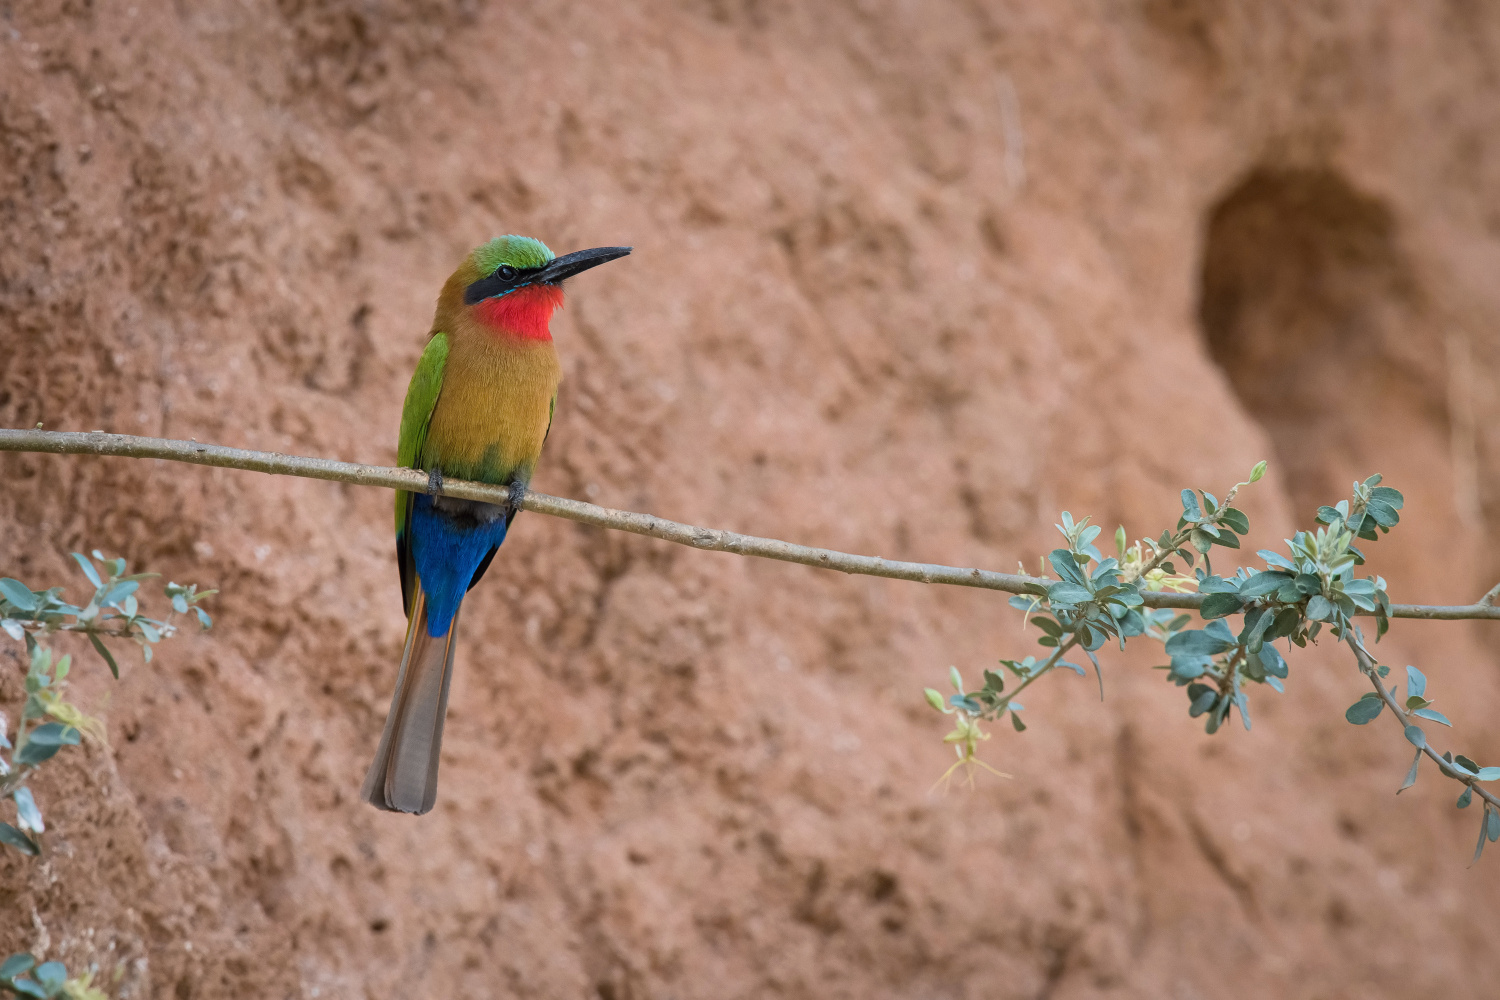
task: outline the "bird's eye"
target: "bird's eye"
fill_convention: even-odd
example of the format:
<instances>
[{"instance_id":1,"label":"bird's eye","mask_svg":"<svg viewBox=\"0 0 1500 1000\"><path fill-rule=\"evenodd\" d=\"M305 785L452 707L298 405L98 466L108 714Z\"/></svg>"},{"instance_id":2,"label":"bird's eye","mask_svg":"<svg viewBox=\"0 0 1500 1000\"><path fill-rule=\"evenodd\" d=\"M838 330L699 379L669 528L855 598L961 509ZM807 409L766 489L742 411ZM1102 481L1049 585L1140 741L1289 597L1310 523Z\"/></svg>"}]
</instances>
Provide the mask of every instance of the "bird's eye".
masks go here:
<instances>
[{"instance_id":1,"label":"bird's eye","mask_svg":"<svg viewBox=\"0 0 1500 1000\"><path fill-rule=\"evenodd\" d=\"M496 272L498 276L507 281L512 280L517 276L517 270L511 266L507 264L500 266Z\"/></svg>"}]
</instances>

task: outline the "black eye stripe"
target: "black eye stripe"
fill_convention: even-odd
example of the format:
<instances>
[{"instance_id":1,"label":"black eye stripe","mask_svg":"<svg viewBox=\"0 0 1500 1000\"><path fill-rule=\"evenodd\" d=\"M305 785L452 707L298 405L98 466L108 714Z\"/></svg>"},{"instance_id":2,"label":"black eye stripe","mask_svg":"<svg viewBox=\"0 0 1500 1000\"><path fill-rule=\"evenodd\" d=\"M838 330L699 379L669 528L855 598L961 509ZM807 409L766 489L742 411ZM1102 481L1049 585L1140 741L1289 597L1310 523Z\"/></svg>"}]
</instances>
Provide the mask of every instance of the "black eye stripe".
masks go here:
<instances>
[{"instance_id":1,"label":"black eye stripe","mask_svg":"<svg viewBox=\"0 0 1500 1000\"><path fill-rule=\"evenodd\" d=\"M465 304L472 305L486 298L502 295L525 285L543 272L545 268L518 268L509 264L501 264L486 276L467 286L464 293Z\"/></svg>"}]
</instances>

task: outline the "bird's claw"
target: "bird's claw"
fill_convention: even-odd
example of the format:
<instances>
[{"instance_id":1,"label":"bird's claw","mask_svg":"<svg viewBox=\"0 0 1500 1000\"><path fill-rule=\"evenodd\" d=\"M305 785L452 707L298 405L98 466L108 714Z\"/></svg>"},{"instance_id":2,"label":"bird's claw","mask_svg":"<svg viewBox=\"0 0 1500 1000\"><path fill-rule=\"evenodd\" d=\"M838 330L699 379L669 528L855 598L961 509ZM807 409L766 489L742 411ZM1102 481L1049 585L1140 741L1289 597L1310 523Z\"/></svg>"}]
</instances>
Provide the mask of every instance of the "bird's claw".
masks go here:
<instances>
[{"instance_id":1,"label":"bird's claw","mask_svg":"<svg viewBox=\"0 0 1500 1000\"><path fill-rule=\"evenodd\" d=\"M527 491L526 484L516 481L510 484L509 488L508 505L512 511L518 511Z\"/></svg>"},{"instance_id":2,"label":"bird's claw","mask_svg":"<svg viewBox=\"0 0 1500 1000\"><path fill-rule=\"evenodd\" d=\"M435 468L429 471L428 484L428 493L433 496L437 496L441 494L443 487L443 475L439 469Z\"/></svg>"}]
</instances>

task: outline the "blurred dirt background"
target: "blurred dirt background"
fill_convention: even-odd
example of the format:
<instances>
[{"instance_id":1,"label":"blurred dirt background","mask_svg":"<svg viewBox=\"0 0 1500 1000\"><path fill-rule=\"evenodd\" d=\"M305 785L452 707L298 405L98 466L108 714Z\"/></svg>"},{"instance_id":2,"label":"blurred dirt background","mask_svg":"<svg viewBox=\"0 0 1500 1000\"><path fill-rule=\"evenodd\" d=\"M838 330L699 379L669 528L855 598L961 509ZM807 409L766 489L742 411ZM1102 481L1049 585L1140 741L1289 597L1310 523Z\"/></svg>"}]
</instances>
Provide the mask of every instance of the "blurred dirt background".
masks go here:
<instances>
[{"instance_id":1,"label":"blurred dirt background","mask_svg":"<svg viewBox=\"0 0 1500 1000\"><path fill-rule=\"evenodd\" d=\"M1006 569L1051 549L1060 508L1153 535L1174 520L1181 486L1225 490L1264 457L1274 472L1246 496L1258 543L1272 546L1373 470L1408 495L1402 527L1371 554L1398 602L1469 603L1500 577L1486 531L1500 514L1500 12L1477 0L1324 3L1151 0L1066 5L936 0L477 3L467 0L0 0L0 425L112 430L389 464L401 401L442 281L470 246L504 231L537 235L558 251L628 242L636 254L578 279L553 329L568 373L537 488L691 521L863 552ZM130 460L6 456L0 462L0 568L33 584L82 583L64 553L97 546L171 578L220 587L212 634L172 642L152 666L128 656L118 684L95 662L78 671L82 699L107 717L111 745L73 752L36 790L52 821L41 860L0 854L0 947L98 967L114 996L175 998L1342 997L1492 997L1500 856L1466 869L1477 818L1432 771L1396 799L1409 751L1388 719L1357 729L1341 718L1364 684L1337 648L1294 655L1288 693L1254 692L1255 728L1206 737L1145 651L1105 657L1108 699L1069 674L1027 698L1030 732L997 731L987 757L1016 778L942 796L930 787L952 758L920 687L1035 650L1001 597L762 564L525 516L467 609L437 810L420 820L377 813L355 798L389 701L403 634L386 492ZM1500 626L1398 623L1383 657L1424 667L1461 752L1500 763ZM8 709L20 674L0 661Z\"/></svg>"}]
</instances>

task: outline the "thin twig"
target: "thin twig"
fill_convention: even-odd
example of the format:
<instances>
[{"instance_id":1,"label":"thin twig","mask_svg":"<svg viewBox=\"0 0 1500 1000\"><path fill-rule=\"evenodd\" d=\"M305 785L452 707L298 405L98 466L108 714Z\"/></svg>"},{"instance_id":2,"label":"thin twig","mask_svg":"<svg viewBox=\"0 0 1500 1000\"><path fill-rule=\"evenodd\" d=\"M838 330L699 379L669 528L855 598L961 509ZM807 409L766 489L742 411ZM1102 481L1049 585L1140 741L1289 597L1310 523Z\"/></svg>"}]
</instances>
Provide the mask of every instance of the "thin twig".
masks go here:
<instances>
[{"instance_id":1,"label":"thin twig","mask_svg":"<svg viewBox=\"0 0 1500 1000\"><path fill-rule=\"evenodd\" d=\"M883 559L680 523L646 514L612 509L528 490L517 499L520 509L647 536L695 548L784 561L859 575L993 590L1015 594L1044 595L1052 579L970 568ZM0 451L148 458L428 493L431 485L425 472L231 448L195 442L94 432L65 432L0 429ZM1500 608L1486 605L1454 606L1392 605L1391 617L1423 619L1500 619ZM445 478L438 491L443 495L504 505L511 501L511 492L505 487ZM1147 608L1197 609L1205 595L1158 592L1141 593Z\"/></svg>"},{"instance_id":2,"label":"thin twig","mask_svg":"<svg viewBox=\"0 0 1500 1000\"><path fill-rule=\"evenodd\" d=\"M128 623L112 628L102 628L94 626L92 622L79 622L64 624L26 619L12 619L15 623L28 632L54 633L59 632L90 634L102 637L125 638L135 638ZM154 626L162 635L173 635L177 627L169 622Z\"/></svg>"},{"instance_id":3,"label":"thin twig","mask_svg":"<svg viewBox=\"0 0 1500 1000\"><path fill-rule=\"evenodd\" d=\"M1356 628L1351 628L1346 637L1361 670L1371 681L1374 688L1403 729L1412 723L1407 722L1410 714L1384 686L1374 659L1365 648ZM1500 799L1483 788L1476 777L1464 773L1434 750L1424 736L1421 751L1436 763L1442 773L1466 785L1487 802L1500 810Z\"/></svg>"},{"instance_id":4,"label":"thin twig","mask_svg":"<svg viewBox=\"0 0 1500 1000\"><path fill-rule=\"evenodd\" d=\"M1062 662L1062 656L1079 643L1078 635L1074 634L1058 646L1036 671L1025 678L1004 700L1004 706L1008 707L1017 696L1034 682L1052 671ZM996 718L1003 714L1003 709L998 712Z\"/></svg>"}]
</instances>

